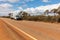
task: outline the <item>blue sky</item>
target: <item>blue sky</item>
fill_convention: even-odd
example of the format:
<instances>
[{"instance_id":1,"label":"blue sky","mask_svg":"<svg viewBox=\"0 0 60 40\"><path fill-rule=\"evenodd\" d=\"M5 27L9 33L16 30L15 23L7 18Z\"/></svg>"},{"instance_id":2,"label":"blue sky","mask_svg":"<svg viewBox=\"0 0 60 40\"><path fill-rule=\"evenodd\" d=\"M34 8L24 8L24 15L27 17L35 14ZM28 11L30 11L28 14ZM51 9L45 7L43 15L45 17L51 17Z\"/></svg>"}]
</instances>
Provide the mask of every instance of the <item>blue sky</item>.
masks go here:
<instances>
[{"instance_id":1,"label":"blue sky","mask_svg":"<svg viewBox=\"0 0 60 40\"><path fill-rule=\"evenodd\" d=\"M37 0L29 1L27 2L23 0L24 1L20 1L16 3L14 3L12 4L16 7L21 6L23 8L29 8L34 7L43 6L47 5L60 3L60 0L49 0L45 2L42 0ZM24 2L26 3L23 3ZM25 5L25 6L24 7L24 5Z\"/></svg>"},{"instance_id":2,"label":"blue sky","mask_svg":"<svg viewBox=\"0 0 60 40\"><path fill-rule=\"evenodd\" d=\"M8 13L14 11L23 10L27 11L27 10L31 12L33 9L34 13L37 8L38 11L43 10L49 9L49 10L53 8L53 7L56 8L59 6L60 6L60 0L0 0L0 15L1 13L4 14L6 12L7 15ZM50 7L49 8L49 6L50 6Z\"/></svg>"},{"instance_id":3,"label":"blue sky","mask_svg":"<svg viewBox=\"0 0 60 40\"><path fill-rule=\"evenodd\" d=\"M57 4L57 3L60 3L60 0L49 0L47 2L43 2L43 0L24 1L24 0L19 0L19 2L16 2L16 3L11 3L13 6L17 8L19 6L23 7L23 8L27 8L27 7L37 7L37 6L42 6L43 5ZM6 3L9 3L9 2L6 2ZM4 3L4 2L1 2ZM23 3L23 2L25 2ZM24 5L25 5L25 6ZM23 6L24 6L24 7Z\"/></svg>"},{"instance_id":4,"label":"blue sky","mask_svg":"<svg viewBox=\"0 0 60 40\"><path fill-rule=\"evenodd\" d=\"M14 0L17 2L10 2L13 0L9 1L5 0L7 1L2 0L4 1L0 1L0 4L3 4L8 3L14 6L12 7L15 9L16 9L20 6L25 9L28 8L34 7L43 6L47 5L56 4L60 3L60 0Z\"/></svg>"}]
</instances>

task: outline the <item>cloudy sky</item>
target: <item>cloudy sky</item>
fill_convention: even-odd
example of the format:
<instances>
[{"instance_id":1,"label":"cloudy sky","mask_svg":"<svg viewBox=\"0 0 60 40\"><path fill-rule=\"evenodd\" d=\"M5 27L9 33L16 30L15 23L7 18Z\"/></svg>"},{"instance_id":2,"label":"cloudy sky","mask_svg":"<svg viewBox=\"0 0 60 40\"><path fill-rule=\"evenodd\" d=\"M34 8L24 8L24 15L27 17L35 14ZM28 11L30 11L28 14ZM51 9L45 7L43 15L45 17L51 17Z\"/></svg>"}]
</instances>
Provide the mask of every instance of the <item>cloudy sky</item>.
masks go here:
<instances>
[{"instance_id":1,"label":"cloudy sky","mask_svg":"<svg viewBox=\"0 0 60 40\"><path fill-rule=\"evenodd\" d=\"M12 12L16 12L14 13L21 11L19 10L23 10L26 11L30 13L30 12L33 13L37 12L40 11L38 12L43 11L48 9L49 10L50 10L54 8L58 8L56 7L60 6L60 0L0 0L0 15L8 15L8 13Z\"/></svg>"}]
</instances>

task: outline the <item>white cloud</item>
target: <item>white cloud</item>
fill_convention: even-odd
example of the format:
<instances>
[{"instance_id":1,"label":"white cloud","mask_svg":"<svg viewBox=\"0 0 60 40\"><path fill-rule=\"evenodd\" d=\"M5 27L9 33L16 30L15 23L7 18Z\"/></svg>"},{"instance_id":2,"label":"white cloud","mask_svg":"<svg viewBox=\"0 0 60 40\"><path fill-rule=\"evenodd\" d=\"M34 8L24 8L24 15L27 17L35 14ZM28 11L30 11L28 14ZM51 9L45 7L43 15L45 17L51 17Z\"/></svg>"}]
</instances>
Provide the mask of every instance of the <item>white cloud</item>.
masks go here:
<instances>
[{"instance_id":1,"label":"white cloud","mask_svg":"<svg viewBox=\"0 0 60 40\"><path fill-rule=\"evenodd\" d=\"M56 10L60 5L60 3L56 4L53 4L44 6L40 6L35 8L28 8L23 11L25 11L31 13L35 13L44 12L46 10L51 10L55 8Z\"/></svg>"},{"instance_id":2,"label":"white cloud","mask_svg":"<svg viewBox=\"0 0 60 40\"><path fill-rule=\"evenodd\" d=\"M33 1L35 0L24 0L26 2Z\"/></svg>"},{"instance_id":3,"label":"white cloud","mask_svg":"<svg viewBox=\"0 0 60 40\"><path fill-rule=\"evenodd\" d=\"M50 10L56 8L58 8L60 5L60 3L56 4L47 5L45 6L41 6L34 8L33 7L31 8L24 9L20 6L21 7L17 7L20 9L13 11L15 10L11 8L13 8L13 5L6 3L4 4L0 4L0 14L1 12L0 16L1 14L5 15L9 15L7 14L11 12L17 13L21 11L22 10L26 11L26 12L34 14L38 13L43 12L46 10Z\"/></svg>"},{"instance_id":4,"label":"white cloud","mask_svg":"<svg viewBox=\"0 0 60 40\"><path fill-rule=\"evenodd\" d=\"M0 2L11 2L12 3L20 1L18 0L0 0Z\"/></svg>"},{"instance_id":5,"label":"white cloud","mask_svg":"<svg viewBox=\"0 0 60 40\"><path fill-rule=\"evenodd\" d=\"M23 8L21 7L18 8L21 10L23 10Z\"/></svg>"},{"instance_id":6,"label":"white cloud","mask_svg":"<svg viewBox=\"0 0 60 40\"><path fill-rule=\"evenodd\" d=\"M36 9L41 10L45 10L43 11L47 10L50 10L55 8L56 10L60 5L60 3L56 4L54 4L43 6L36 7Z\"/></svg>"},{"instance_id":7,"label":"white cloud","mask_svg":"<svg viewBox=\"0 0 60 40\"><path fill-rule=\"evenodd\" d=\"M49 2L49 0L42 0L42 2Z\"/></svg>"},{"instance_id":8,"label":"white cloud","mask_svg":"<svg viewBox=\"0 0 60 40\"><path fill-rule=\"evenodd\" d=\"M13 13L17 13L21 11L20 10L17 10L13 11Z\"/></svg>"},{"instance_id":9,"label":"white cloud","mask_svg":"<svg viewBox=\"0 0 60 40\"><path fill-rule=\"evenodd\" d=\"M31 13L35 13L35 8L28 8L23 11L25 11Z\"/></svg>"},{"instance_id":10,"label":"white cloud","mask_svg":"<svg viewBox=\"0 0 60 40\"><path fill-rule=\"evenodd\" d=\"M41 14L41 10L40 12L38 9L32 8L28 8L23 11L25 11L32 15L37 15Z\"/></svg>"},{"instance_id":11,"label":"white cloud","mask_svg":"<svg viewBox=\"0 0 60 40\"><path fill-rule=\"evenodd\" d=\"M0 1L4 1L2 0L0 0Z\"/></svg>"},{"instance_id":12,"label":"white cloud","mask_svg":"<svg viewBox=\"0 0 60 40\"><path fill-rule=\"evenodd\" d=\"M7 0L7 1L12 3L20 1L18 0Z\"/></svg>"},{"instance_id":13,"label":"white cloud","mask_svg":"<svg viewBox=\"0 0 60 40\"><path fill-rule=\"evenodd\" d=\"M25 2L33 2L35 0L20 0L20 3L25 4L27 3Z\"/></svg>"},{"instance_id":14,"label":"white cloud","mask_svg":"<svg viewBox=\"0 0 60 40\"><path fill-rule=\"evenodd\" d=\"M0 16L3 15L9 15L7 14L13 11L13 8L12 10L13 5L6 3L4 4L0 4Z\"/></svg>"},{"instance_id":15,"label":"white cloud","mask_svg":"<svg viewBox=\"0 0 60 40\"><path fill-rule=\"evenodd\" d=\"M33 0L0 0L0 2L9 2L13 3L21 1L19 2L23 3L31 1L35 1Z\"/></svg>"},{"instance_id":16,"label":"white cloud","mask_svg":"<svg viewBox=\"0 0 60 40\"><path fill-rule=\"evenodd\" d=\"M13 7L13 5L6 3L4 4L0 4L0 7L6 8L10 7L8 8Z\"/></svg>"},{"instance_id":17,"label":"white cloud","mask_svg":"<svg viewBox=\"0 0 60 40\"><path fill-rule=\"evenodd\" d=\"M20 9L13 11L13 13L17 13L16 14L20 12L21 11L23 11L23 8L21 7L17 7Z\"/></svg>"}]
</instances>

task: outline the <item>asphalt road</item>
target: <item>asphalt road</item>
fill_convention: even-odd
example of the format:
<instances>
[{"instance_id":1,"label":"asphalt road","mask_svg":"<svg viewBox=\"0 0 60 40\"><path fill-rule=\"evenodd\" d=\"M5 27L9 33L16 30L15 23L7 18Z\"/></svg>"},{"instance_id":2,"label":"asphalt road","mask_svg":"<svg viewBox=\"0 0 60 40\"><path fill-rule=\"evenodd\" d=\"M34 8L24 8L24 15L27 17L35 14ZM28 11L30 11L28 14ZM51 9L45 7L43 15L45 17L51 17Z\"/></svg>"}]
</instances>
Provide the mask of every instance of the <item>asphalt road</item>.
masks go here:
<instances>
[{"instance_id":1,"label":"asphalt road","mask_svg":"<svg viewBox=\"0 0 60 40\"><path fill-rule=\"evenodd\" d=\"M26 33L27 37L29 35L31 37L37 40L60 40L60 24L56 23L50 23L38 22L30 21L26 21L22 20L24 21L19 21L6 18L0 18L3 20L8 23L12 25L15 25L13 26L21 30ZM21 39L21 36L23 40L26 40L22 37L23 33L20 37ZM19 36L18 37L17 39L19 39ZM18 36L19 34L20 34L19 32ZM15 33L14 32L14 34L15 34ZM16 32L16 34L17 34L17 33ZM28 35L27 36L27 34L28 34Z\"/></svg>"}]
</instances>

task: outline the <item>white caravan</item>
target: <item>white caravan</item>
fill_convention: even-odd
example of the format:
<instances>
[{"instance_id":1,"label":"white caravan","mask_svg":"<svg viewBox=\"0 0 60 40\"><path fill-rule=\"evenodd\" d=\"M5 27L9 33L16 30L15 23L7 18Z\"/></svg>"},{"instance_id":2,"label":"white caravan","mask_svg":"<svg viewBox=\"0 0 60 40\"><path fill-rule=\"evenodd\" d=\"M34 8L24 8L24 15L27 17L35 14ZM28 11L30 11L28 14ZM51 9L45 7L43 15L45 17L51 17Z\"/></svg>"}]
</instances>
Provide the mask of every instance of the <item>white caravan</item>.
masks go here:
<instances>
[{"instance_id":1,"label":"white caravan","mask_svg":"<svg viewBox=\"0 0 60 40\"><path fill-rule=\"evenodd\" d=\"M12 19L16 19L16 20L20 19L21 20L23 16L22 13L24 12L19 12L21 13L11 13L10 18Z\"/></svg>"}]
</instances>

